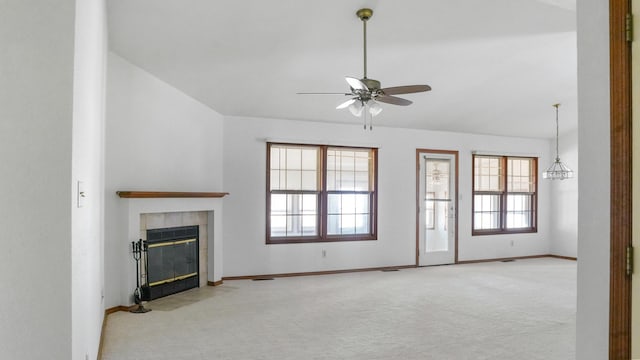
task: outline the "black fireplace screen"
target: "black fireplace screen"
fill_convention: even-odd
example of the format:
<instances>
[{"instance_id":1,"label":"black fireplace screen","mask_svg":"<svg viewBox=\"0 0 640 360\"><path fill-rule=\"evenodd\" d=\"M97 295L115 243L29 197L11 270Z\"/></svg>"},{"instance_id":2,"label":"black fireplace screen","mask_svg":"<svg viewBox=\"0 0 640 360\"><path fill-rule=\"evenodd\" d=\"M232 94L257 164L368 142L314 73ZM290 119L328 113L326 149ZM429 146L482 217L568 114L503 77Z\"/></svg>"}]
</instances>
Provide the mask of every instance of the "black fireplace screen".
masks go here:
<instances>
[{"instance_id":1,"label":"black fireplace screen","mask_svg":"<svg viewBox=\"0 0 640 360\"><path fill-rule=\"evenodd\" d=\"M146 283L143 289L143 300L150 300L199 286L199 268L198 257L199 251L198 226L179 227L147 230L147 266Z\"/></svg>"}]
</instances>

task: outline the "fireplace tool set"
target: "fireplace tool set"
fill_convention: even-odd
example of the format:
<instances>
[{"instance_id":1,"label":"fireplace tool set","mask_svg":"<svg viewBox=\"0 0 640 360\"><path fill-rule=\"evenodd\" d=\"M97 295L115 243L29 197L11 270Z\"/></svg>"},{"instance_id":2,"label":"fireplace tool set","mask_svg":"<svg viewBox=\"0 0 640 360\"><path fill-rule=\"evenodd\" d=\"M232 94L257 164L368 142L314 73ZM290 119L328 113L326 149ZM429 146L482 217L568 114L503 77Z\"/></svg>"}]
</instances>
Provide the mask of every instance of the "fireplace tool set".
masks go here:
<instances>
[{"instance_id":1,"label":"fireplace tool set","mask_svg":"<svg viewBox=\"0 0 640 360\"><path fill-rule=\"evenodd\" d=\"M134 297L134 301L137 306L138 307L129 311L135 313L145 313L151 311L151 309L147 309L143 307L142 301L143 301L142 297L141 280L141 260L143 257L143 254L147 252L147 244L142 241L140 238L137 242L133 241L131 242L132 249L132 255L136 263L136 288L133 293ZM145 274L147 274L148 270L145 262ZM146 256L143 258L146 260Z\"/></svg>"}]
</instances>

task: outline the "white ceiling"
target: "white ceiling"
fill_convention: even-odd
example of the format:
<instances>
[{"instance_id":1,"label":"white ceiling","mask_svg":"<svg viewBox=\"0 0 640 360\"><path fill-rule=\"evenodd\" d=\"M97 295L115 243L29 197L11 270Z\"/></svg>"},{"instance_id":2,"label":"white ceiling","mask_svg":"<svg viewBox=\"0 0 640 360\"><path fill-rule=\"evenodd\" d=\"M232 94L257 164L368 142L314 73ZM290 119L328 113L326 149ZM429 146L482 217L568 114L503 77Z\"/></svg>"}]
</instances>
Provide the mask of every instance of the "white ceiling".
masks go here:
<instances>
[{"instance_id":1,"label":"white ceiling","mask_svg":"<svg viewBox=\"0 0 640 360\"><path fill-rule=\"evenodd\" d=\"M576 12L574 0L330 0L314 2L295 0L108 0L110 50L225 115L273 118L360 124L347 110L335 110L335 106L347 99L339 95L297 95L296 92L348 92L344 76L362 77L362 24L354 13L361 7L373 8L374 14L368 24L368 77L382 81L382 87L428 83L433 88L432 92L400 95L415 102L407 107L383 104L384 111L374 119L374 125L502 135L550 138L555 135L555 111L551 104L560 102L560 132L577 128Z\"/></svg>"}]
</instances>

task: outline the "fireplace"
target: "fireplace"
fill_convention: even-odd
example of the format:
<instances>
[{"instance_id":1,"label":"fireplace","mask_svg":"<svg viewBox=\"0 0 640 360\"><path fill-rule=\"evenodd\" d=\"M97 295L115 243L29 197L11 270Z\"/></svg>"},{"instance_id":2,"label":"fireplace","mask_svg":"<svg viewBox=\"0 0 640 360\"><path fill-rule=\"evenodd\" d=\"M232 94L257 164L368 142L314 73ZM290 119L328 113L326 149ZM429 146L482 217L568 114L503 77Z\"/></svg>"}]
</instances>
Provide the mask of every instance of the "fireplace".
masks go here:
<instances>
[{"instance_id":1,"label":"fireplace","mask_svg":"<svg viewBox=\"0 0 640 360\"><path fill-rule=\"evenodd\" d=\"M142 289L142 298L147 301L179 292L199 286L199 226L181 226L168 228L150 229L146 231L146 239L144 243L147 250L146 255L145 283Z\"/></svg>"},{"instance_id":2,"label":"fireplace","mask_svg":"<svg viewBox=\"0 0 640 360\"><path fill-rule=\"evenodd\" d=\"M221 283L222 267L222 230L223 198L227 193L125 191L118 191L117 195L123 200L122 207L122 222L127 225L121 229L123 238L122 249L129 249L131 243L141 239L146 242L147 238L147 230L198 225L199 245L199 287L210 285L217 285ZM128 265L122 269L122 276L119 284L122 304L130 305L135 303L132 289L136 289L136 267L129 251L125 260ZM142 265L141 284L147 284L145 271Z\"/></svg>"}]
</instances>

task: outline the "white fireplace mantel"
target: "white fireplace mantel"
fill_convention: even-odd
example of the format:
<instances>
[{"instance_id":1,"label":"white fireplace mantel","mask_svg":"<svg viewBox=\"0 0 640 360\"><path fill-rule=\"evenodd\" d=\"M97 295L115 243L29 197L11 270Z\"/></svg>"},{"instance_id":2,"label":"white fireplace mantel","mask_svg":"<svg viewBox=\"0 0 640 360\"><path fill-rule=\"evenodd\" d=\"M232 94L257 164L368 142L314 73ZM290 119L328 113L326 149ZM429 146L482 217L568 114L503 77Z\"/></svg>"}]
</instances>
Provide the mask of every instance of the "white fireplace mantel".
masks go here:
<instances>
[{"instance_id":1,"label":"white fireplace mantel","mask_svg":"<svg viewBox=\"0 0 640 360\"><path fill-rule=\"evenodd\" d=\"M141 223L141 214L204 211L208 212L208 244L207 253L208 260L207 269L208 283L213 284L221 282L223 268L222 259L222 246L223 242L222 221L223 197L229 193L177 192L122 191L116 193L127 203L128 213L128 237L127 242L137 241L140 237ZM126 279L135 279L134 273ZM129 287L134 288L136 282L132 282Z\"/></svg>"}]
</instances>

